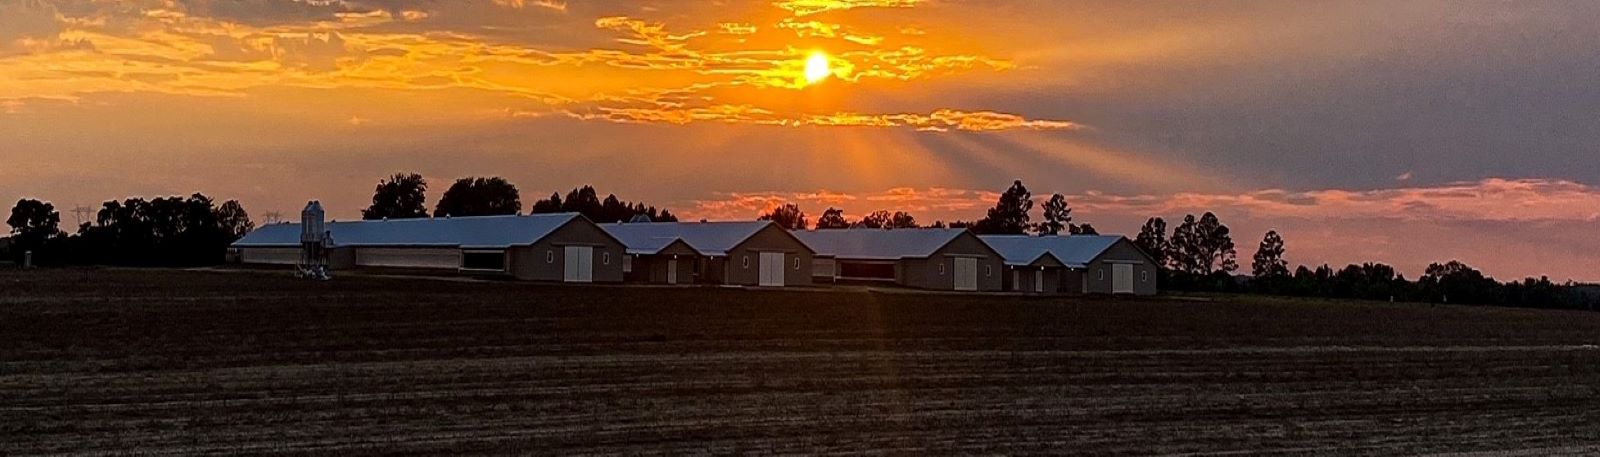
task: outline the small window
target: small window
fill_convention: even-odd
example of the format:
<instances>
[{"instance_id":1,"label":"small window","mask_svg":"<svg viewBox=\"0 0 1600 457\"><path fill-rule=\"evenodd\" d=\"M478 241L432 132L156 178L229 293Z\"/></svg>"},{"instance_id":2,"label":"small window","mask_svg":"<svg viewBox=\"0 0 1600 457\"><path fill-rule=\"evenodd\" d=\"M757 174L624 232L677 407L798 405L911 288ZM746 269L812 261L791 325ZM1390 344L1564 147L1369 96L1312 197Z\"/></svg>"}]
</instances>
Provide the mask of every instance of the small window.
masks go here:
<instances>
[{"instance_id":1,"label":"small window","mask_svg":"<svg viewBox=\"0 0 1600 457\"><path fill-rule=\"evenodd\" d=\"M602 253L602 264L605 265L609 265L611 257L608 251L604 253Z\"/></svg>"},{"instance_id":2,"label":"small window","mask_svg":"<svg viewBox=\"0 0 1600 457\"><path fill-rule=\"evenodd\" d=\"M992 266L990 265L985 265L985 277L991 277L992 275Z\"/></svg>"},{"instance_id":3,"label":"small window","mask_svg":"<svg viewBox=\"0 0 1600 457\"><path fill-rule=\"evenodd\" d=\"M941 262L939 265L938 271L939 275L944 275L946 271L945 265Z\"/></svg>"},{"instance_id":4,"label":"small window","mask_svg":"<svg viewBox=\"0 0 1600 457\"><path fill-rule=\"evenodd\" d=\"M547 263L552 264L553 264L555 259L554 252L553 250L547 250L546 261Z\"/></svg>"},{"instance_id":5,"label":"small window","mask_svg":"<svg viewBox=\"0 0 1600 457\"><path fill-rule=\"evenodd\" d=\"M801 269L801 259L798 257L796 257L793 262L793 269L797 271Z\"/></svg>"},{"instance_id":6,"label":"small window","mask_svg":"<svg viewBox=\"0 0 1600 457\"><path fill-rule=\"evenodd\" d=\"M1098 270L1098 280L1102 280L1101 281L1105 280L1105 270L1102 268Z\"/></svg>"},{"instance_id":7,"label":"small window","mask_svg":"<svg viewBox=\"0 0 1600 457\"><path fill-rule=\"evenodd\" d=\"M1141 271L1141 282L1148 282L1148 271Z\"/></svg>"},{"instance_id":8,"label":"small window","mask_svg":"<svg viewBox=\"0 0 1600 457\"><path fill-rule=\"evenodd\" d=\"M742 266L743 268L748 269L750 265L750 260L748 256L747 255L743 257L742 258Z\"/></svg>"},{"instance_id":9,"label":"small window","mask_svg":"<svg viewBox=\"0 0 1600 457\"><path fill-rule=\"evenodd\" d=\"M473 270L496 271L503 271L505 268L505 252L469 252L462 253L462 269Z\"/></svg>"}]
</instances>

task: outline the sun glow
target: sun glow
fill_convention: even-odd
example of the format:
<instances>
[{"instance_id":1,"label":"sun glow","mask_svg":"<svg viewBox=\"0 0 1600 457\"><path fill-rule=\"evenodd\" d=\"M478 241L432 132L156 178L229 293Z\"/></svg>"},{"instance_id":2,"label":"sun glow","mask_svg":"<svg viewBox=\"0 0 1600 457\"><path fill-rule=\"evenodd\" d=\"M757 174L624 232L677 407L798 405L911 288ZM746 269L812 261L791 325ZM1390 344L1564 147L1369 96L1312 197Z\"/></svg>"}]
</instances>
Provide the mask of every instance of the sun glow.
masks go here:
<instances>
[{"instance_id":1,"label":"sun glow","mask_svg":"<svg viewBox=\"0 0 1600 457\"><path fill-rule=\"evenodd\" d=\"M825 53L819 51L811 54L808 58L805 65L804 74L805 79L808 84L814 84L826 78L831 74L830 63L828 57Z\"/></svg>"}]
</instances>

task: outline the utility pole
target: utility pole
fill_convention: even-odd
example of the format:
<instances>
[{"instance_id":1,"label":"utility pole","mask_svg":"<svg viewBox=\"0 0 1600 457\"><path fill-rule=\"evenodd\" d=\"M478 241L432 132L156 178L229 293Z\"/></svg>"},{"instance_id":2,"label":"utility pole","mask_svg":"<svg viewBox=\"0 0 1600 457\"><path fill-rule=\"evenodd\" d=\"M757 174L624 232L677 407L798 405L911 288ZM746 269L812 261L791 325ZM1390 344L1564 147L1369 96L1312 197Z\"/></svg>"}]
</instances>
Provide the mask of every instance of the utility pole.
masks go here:
<instances>
[{"instance_id":1,"label":"utility pole","mask_svg":"<svg viewBox=\"0 0 1600 457\"><path fill-rule=\"evenodd\" d=\"M80 227L86 223L85 220L93 220L92 217L94 214L94 210L86 206L79 205L71 210L73 212L77 221L77 225Z\"/></svg>"}]
</instances>

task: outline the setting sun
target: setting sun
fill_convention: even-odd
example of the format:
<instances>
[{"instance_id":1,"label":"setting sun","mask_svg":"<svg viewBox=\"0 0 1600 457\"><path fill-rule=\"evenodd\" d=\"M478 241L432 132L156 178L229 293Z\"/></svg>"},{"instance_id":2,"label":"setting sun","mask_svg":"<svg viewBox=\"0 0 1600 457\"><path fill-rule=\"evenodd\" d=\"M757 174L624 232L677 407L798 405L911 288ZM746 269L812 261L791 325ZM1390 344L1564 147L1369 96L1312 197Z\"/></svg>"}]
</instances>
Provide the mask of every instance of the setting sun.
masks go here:
<instances>
[{"instance_id":1,"label":"setting sun","mask_svg":"<svg viewBox=\"0 0 1600 457\"><path fill-rule=\"evenodd\" d=\"M808 58L805 65L804 74L807 84L816 83L828 77L831 73L829 60L826 54L822 52L814 52Z\"/></svg>"}]
</instances>

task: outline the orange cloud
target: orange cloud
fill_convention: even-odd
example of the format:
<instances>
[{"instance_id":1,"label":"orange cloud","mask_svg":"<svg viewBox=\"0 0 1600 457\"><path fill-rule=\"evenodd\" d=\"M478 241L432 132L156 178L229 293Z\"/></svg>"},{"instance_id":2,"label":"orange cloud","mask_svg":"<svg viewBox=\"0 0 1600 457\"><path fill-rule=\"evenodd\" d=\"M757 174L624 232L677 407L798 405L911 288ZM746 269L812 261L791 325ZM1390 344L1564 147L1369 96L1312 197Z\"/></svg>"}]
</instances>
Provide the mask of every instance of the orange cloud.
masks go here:
<instances>
[{"instance_id":1,"label":"orange cloud","mask_svg":"<svg viewBox=\"0 0 1600 457\"><path fill-rule=\"evenodd\" d=\"M774 2L774 6L790 11L797 16L804 16L832 11L871 7L910 8L920 3L924 0L779 0Z\"/></svg>"}]
</instances>

